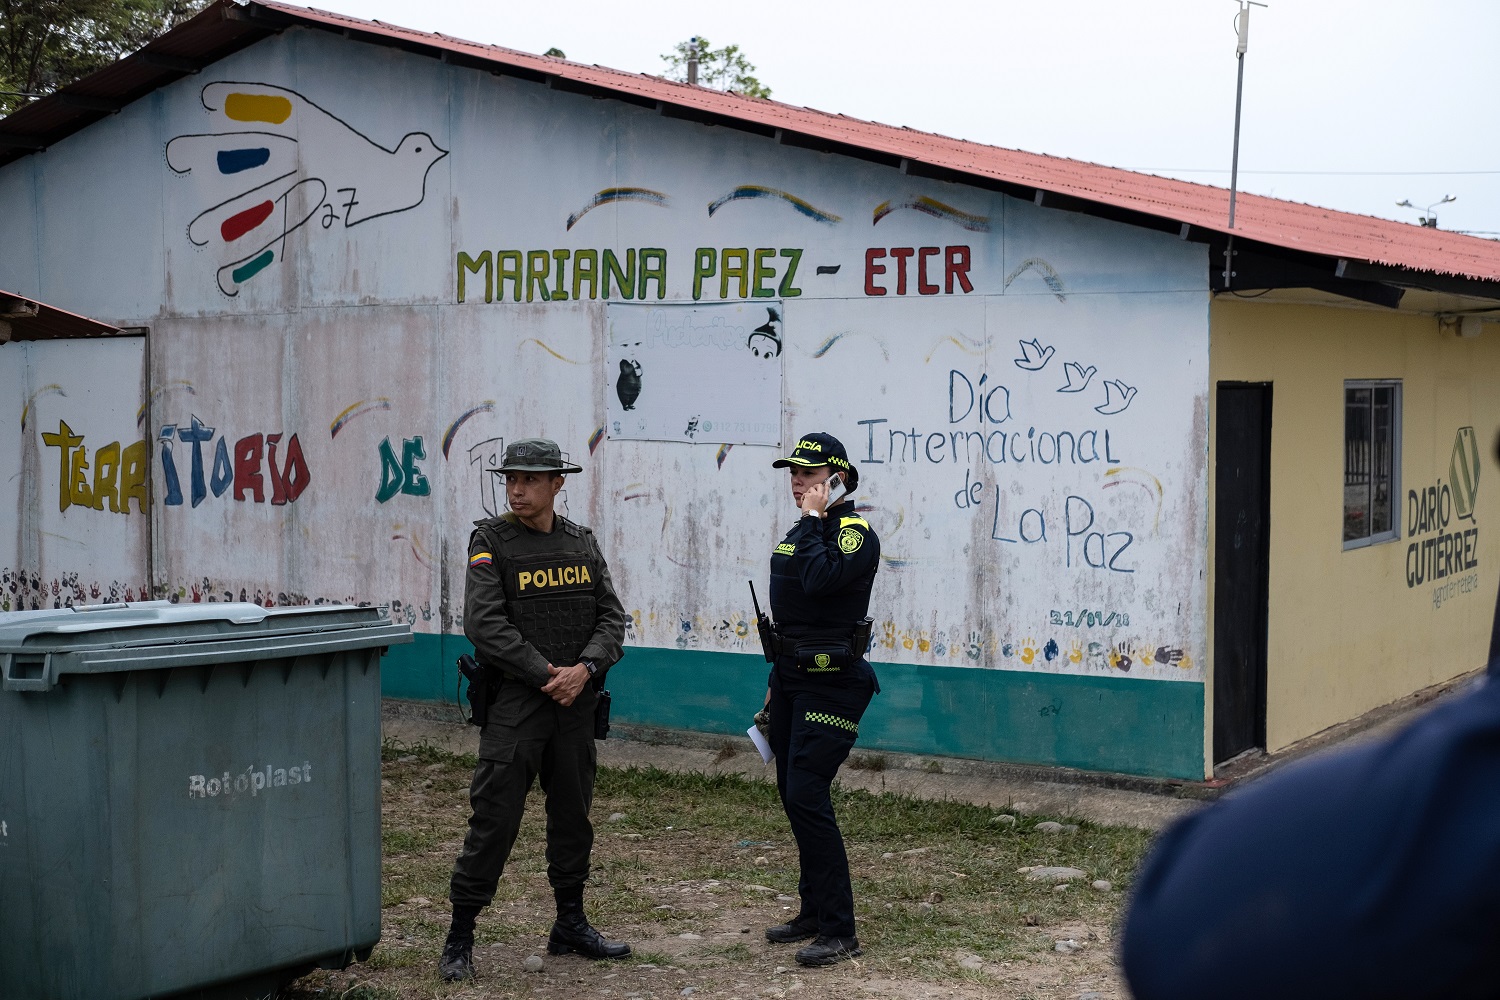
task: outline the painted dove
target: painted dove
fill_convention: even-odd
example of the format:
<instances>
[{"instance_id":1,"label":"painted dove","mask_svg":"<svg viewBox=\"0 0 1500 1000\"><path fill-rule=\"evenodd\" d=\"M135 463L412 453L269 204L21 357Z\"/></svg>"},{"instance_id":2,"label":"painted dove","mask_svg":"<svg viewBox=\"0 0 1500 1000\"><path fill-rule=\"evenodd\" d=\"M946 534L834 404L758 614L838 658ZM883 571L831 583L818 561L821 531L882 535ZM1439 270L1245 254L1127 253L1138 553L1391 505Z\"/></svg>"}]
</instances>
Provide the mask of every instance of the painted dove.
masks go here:
<instances>
[{"instance_id":1,"label":"painted dove","mask_svg":"<svg viewBox=\"0 0 1500 1000\"><path fill-rule=\"evenodd\" d=\"M1084 390L1091 380L1097 369L1093 366L1085 368L1075 362L1067 362L1064 366L1067 381L1065 385L1056 391L1063 392L1080 392Z\"/></svg>"},{"instance_id":2,"label":"painted dove","mask_svg":"<svg viewBox=\"0 0 1500 1000\"><path fill-rule=\"evenodd\" d=\"M1116 379L1105 381L1106 402L1102 405L1095 407L1096 412L1106 415L1112 415L1122 412L1129 406L1137 391L1136 387L1129 386Z\"/></svg>"},{"instance_id":3,"label":"painted dove","mask_svg":"<svg viewBox=\"0 0 1500 1000\"><path fill-rule=\"evenodd\" d=\"M1019 341L1023 356L1014 361L1017 367L1030 371L1038 371L1044 368L1053 355L1055 350L1053 346L1042 347L1036 339L1028 341Z\"/></svg>"},{"instance_id":4,"label":"painted dove","mask_svg":"<svg viewBox=\"0 0 1500 1000\"><path fill-rule=\"evenodd\" d=\"M179 174L195 174L212 204L193 219L187 231L193 245L222 247L225 263L218 271L218 285L228 296L285 253L285 237L316 217L323 229L343 228L416 207L425 199L425 179L433 164L448 154L424 132L408 132L393 149L387 149L297 92L265 83L215 81L204 86L200 99L218 127L231 126L239 130L177 135L165 145L168 165Z\"/></svg>"}]
</instances>

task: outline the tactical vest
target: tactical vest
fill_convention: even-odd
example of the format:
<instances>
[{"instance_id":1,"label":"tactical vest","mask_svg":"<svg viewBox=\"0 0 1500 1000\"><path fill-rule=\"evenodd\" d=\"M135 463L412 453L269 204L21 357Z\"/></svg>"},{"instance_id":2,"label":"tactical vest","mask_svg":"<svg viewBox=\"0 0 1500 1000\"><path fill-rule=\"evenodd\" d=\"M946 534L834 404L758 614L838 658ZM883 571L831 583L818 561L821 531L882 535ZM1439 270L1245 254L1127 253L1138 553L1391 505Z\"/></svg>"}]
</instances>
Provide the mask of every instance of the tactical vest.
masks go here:
<instances>
[{"instance_id":1,"label":"tactical vest","mask_svg":"<svg viewBox=\"0 0 1500 1000\"><path fill-rule=\"evenodd\" d=\"M553 533L538 536L504 517L476 522L476 530L486 533L506 595L508 616L525 640L557 667L576 665L595 628L598 616L593 590L603 568L596 549L585 539L585 529L558 515Z\"/></svg>"}]
</instances>

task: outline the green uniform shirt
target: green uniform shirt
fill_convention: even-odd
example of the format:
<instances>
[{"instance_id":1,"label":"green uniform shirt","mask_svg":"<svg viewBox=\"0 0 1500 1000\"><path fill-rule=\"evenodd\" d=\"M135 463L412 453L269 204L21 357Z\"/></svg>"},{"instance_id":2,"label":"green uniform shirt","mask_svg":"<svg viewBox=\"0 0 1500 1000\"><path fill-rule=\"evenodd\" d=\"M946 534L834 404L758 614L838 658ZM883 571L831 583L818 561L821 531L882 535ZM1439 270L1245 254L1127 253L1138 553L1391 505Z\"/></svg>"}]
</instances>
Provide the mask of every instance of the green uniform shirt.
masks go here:
<instances>
[{"instance_id":1,"label":"green uniform shirt","mask_svg":"<svg viewBox=\"0 0 1500 1000\"><path fill-rule=\"evenodd\" d=\"M532 531L511 514L478 522L471 536L465 595L465 634L475 646L478 660L537 689L548 682L547 664L563 669L583 660L593 661L601 675L622 657L626 615L612 585L609 571L592 531L558 515L550 534ZM543 650L581 650L570 662L553 662ZM532 623L540 618L530 607L544 608L541 618L559 623L543 631Z\"/></svg>"}]
</instances>

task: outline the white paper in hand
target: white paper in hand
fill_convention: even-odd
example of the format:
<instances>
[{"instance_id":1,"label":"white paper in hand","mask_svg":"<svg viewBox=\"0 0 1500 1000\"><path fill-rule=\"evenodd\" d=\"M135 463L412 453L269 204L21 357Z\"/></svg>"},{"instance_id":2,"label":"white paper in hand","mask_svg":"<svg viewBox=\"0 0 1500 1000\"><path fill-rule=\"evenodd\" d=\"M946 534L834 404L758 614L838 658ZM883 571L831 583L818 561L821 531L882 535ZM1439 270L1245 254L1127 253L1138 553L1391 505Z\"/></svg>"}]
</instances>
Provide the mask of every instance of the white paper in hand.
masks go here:
<instances>
[{"instance_id":1,"label":"white paper in hand","mask_svg":"<svg viewBox=\"0 0 1500 1000\"><path fill-rule=\"evenodd\" d=\"M769 763L773 758L773 752L767 740L757 727L753 725L747 730L747 734L750 738L762 757L764 763Z\"/></svg>"}]
</instances>

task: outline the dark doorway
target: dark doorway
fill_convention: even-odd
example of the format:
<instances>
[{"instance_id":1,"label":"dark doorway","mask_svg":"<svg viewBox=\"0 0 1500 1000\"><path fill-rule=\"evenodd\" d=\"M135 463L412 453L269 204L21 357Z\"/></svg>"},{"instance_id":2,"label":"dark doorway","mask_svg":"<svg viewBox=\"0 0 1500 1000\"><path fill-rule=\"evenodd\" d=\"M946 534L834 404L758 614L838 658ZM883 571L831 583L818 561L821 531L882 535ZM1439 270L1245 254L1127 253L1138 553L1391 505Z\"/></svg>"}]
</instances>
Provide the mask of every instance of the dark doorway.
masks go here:
<instances>
[{"instance_id":1,"label":"dark doorway","mask_svg":"<svg viewBox=\"0 0 1500 1000\"><path fill-rule=\"evenodd\" d=\"M1270 468L1272 387L1269 383L1219 383L1217 387L1215 576L1214 705L1214 764L1222 763L1250 749L1264 748L1266 740L1266 705Z\"/></svg>"}]
</instances>

